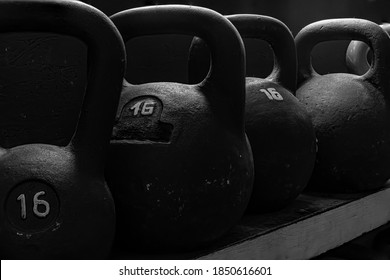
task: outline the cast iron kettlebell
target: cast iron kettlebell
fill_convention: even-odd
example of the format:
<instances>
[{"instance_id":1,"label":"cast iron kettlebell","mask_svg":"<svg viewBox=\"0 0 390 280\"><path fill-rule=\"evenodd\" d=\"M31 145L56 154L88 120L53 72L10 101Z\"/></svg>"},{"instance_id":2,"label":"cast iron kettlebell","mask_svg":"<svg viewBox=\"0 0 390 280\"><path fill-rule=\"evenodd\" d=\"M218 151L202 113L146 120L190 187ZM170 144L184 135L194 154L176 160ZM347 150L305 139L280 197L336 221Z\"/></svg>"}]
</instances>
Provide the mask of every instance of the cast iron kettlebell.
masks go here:
<instances>
[{"instance_id":1,"label":"cast iron kettlebell","mask_svg":"<svg viewBox=\"0 0 390 280\"><path fill-rule=\"evenodd\" d=\"M138 85L124 84L110 145L110 156L107 172L108 183L112 191L116 203L118 218L117 228L118 246L145 250L149 249L156 250L162 249L173 251L192 249L206 242L210 242L221 236L239 220L248 204L252 188L253 178L253 158L244 132L245 72L245 64L243 43L234 27L221 15L211 10L199 7L179 5L165 5L132 9L115 14L111 18L121 33L125 42L137 36L163 34L175 34L198 35L205 39L212 48L212 64L209 75L202 83L194 85L166 82L149 83Z\"/></svg>"},{"instance_id":2,"label":"cast iron kettlebell","mask_svg":"<svg viewBox=\"0 0 390 280\"><path fill-rule=\"evenodd\" d=\"M272 73L265 79L250 77L246 78L245 129L252 148L255 167L255 173L254 186L248 210L252 212L263 212L276 210L285 206L296 198L306 186L314 166L316 142L313 125L305 108L293 95L296 89L296 55L294 39L288 27L275 18L259 15L232 15L227 17L235 26L243 38L249 38L262 39L269 43L274 53L274 67ZM191 46L189 65L189 78L191 82L205 76L204 68L210 64L204 59L208 57L208 52L204 43L201 39L195 38Z\"/></svg>"},{"instance_id":3,"label":"cast iron kettlebell","mask_svg":"<svg viewBox=\"0 0 390 280\"><path fill-rule=\"evenodd\" d=\"M388 93L390 84L388 65L390 65L390 40L386 33L375 23L361 19L331 19L313 23L303 28L296 37L296 41L298 60L298 84L297 97L305 105L312 116L318 142L318 149L316 163L310 183L310 188L324 191L347 192L356 192L373 190L381 187L390 177L390 122ZM329 40L361 40L369 45L373 51L374 56L373 63L369 71L361 76L344 73L336 73L320 75L313 69L310 58L312 48L317 44Z\"/></svg>"},{"instance_id":4,"label":"cast iron kettlebell","mask_svg":"<svg viewBox=\"0 0 390 280\"><path fill-rule=\"evenodd\" d=\"M347 49L346 56L346 63L348 70L353 74L362 75L367 72L370 67L367 57L369 53L369 47L364 42L358 41L351 41ZM390 32L390 23L385 23L380 26L389 34Z\"/></svg>"},{"instance_id":5,"label":"cast iron kettlebell","mask_svg":"<svg viewBox=\"0 0 390 280\"><path fill-rule=\"evenodd\" d=\"M88 48L88 81L83 104L77 126L71 141L67 146L57 146L45 144L27 144L8 149L1 149L0 164L0 197L2 206L0 210L0 259L60 259L107 258L114 238L115 226L115 209L112 197L104 179L104 153L108 145L120 93L125 63L124 45L119 33L108 17L93 7L76 1L30 0L0 0L0 32L50 32L69 35L81 39Z\"/></svg>"}]
</instances>

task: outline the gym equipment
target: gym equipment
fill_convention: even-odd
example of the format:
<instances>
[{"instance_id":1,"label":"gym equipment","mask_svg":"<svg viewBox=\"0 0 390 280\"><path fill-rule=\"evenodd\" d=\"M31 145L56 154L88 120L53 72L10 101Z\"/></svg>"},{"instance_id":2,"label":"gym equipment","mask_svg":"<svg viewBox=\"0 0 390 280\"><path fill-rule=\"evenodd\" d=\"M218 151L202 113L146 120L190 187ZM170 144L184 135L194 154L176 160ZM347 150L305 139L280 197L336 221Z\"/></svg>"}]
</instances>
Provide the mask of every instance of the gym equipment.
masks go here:
<instances>
[{"instance_id":1,"label":"gym equipment","mask_svg":"<svg viewBox=\"0 0 390 280\"><path fill-rule=\"evenodd\" d=\"M388 96L390 82L388 67L390 63L390 40L385 31L373 22L361 19L331 19L313 23L303 28L295 37L298 59L298 81L299 87L296 95L312 116L318 142L318 150L316 163L310 183L310 188L323 191L346 192L357 192L373 190L382 187L390 177L390 122ZM368 72L361 76L344 73L337 73L320 75L313 69L310 59L311 50L317 44L324 41L339 40L362 40L370 46L374 54L373 64Z\"/></svg>"},{"instance_id":2,"label":"gym equipment","mask_svg":"<svg viewBox=\"0 0 390 280\"><path fill-rule=\"evenodd\" d=\"M245 129L252 148L255 168L255 175L253 191L248 209L251 212L266 212L273 211L283 208L297 197L306 186L314 166L316 147L316 139L311 119L303 105L293 95L296 89L296 54L294 38L287 26L277 19L268 16L244 14L227 16L240 33L242 38L251 38L263 40L269 43L274 53L274 68L270 75L264 79L253 77L246 78ZM189 61L189 81L193 82L206 75L205 71L209 64L209 52L205 43L200 38L195 38L191 46Z\"/></svg>"},{"instance_id":3,"label":"gym equipment","mask_svg":"<svg viewBox=\"0 0 390 280\"><path fill-rule=\"evenodd\" d=\"M239 220L246 208L252 191L253 175L253 159L244 131L245 75L245 65L243 43L234 27L221 15L209 9L194 6L174 5L163 5L125 10L110 17L121 33L125 42L137 36L167 34L199 35L212 47L212 65L209 75L201 84L193 85L165 82L130 85L125 80L110 145L110 155L106 176L116 202L118 218L117 235L117 246L140 250L158 250L173 251L190 250L220 237Z\"/></svg>"},{"instance_id":4,"label":"gym equipment","mask_svg":"<svg viewBox=\"0 0 390 280\"><path fill-rule=\"evenodd\" d=\"M110 252L115 232L115 209L113 199L104 179L104 155L108 146L120 93L125 65L125 56L124 45L119 33L109 18L95 8L77 1L31 0L5 0L0 2L0 32L50 32L72 36L81 39L88 48L88 81L82 108L76 130L68 146L59 146L44 144L27 144L0 151L0 196L1 200L0 221L0 259L78 259L107 258Z\"/></svg>"},{"instance_id":5,"label":"gym equipment","mask_svg":"<svg viewBox=\"0 0 390 280\"><path fill-rule=\"evenodd\" d=\"M370 51L369 47L364 42L358 41L351 41L347 49L346 56L346 63L348 70L353 74L362 75L367 72L370 67L370 64L368 60L369 51ZM383 23L381 26L388 34L390 31L390 23Z\"/></svg>"}]
</instances>

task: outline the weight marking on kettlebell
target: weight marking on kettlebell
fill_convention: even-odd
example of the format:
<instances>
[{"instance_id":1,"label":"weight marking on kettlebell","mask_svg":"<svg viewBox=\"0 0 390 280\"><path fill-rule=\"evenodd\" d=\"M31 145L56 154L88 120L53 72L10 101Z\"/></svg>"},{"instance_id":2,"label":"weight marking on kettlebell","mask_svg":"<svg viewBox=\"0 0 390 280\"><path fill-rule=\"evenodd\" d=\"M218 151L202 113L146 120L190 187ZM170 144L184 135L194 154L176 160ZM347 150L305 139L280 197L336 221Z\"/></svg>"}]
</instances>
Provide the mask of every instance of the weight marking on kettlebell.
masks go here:
<instances>
[{"instance_id":1,"label":"weight marking on kettlebell","mask_svg":"<svg viewBox=\"0 0 390 280\"><path fill-rule=\"evenodd\" d=\"M155 102L151 100L146 100L148 101L140 101L136 103L131 107L130 108L131 111L133 111L133 116L148 116L153 114L156 103Z\"/></svg>"},{"instance_id":2,"label":"weight marking on kettlebell","mask_svg":"<svg viewBox=\"0 0 390 280\"><path fill-rule=\"evenodd\" d=\"M59 201L56 193L49 184L39 181L27 181L18 185L12 189L6 201L6 211L8 219L11 225L19 231L30 232L41 231L51 226L55 221L59 213Z\"/></svg>"},{"instance_id":3,"label":"weight marking on kettlebell","mask_svg":"<svg viewBox=\"0 0 390 280\"><path fill-rule=\"evenodd\" d=\"M260 89L260 91L264 93L270 100L282 101L283 99L282 95L274 88L267 88L265 89Z\"/></svg>"},{"instance_id":4,"label":"weight marking on kettlebell","mask_svg":"<svg viewBox=\"0 0 390 280\"><path fill-rule=\"evenodd\" d=\"M160 120L163 108L163 104L161 100L154 96L141 96L133 99L128 102L122 107L120 115L113 129L112 140L132 140L150 142L169 143L171 139L173 128L172 124L163 122Z\"/></svg>"},{"instance_id":5,"label":"weight marking on kettlebell","mask_svg":"<svg viewBox=\"0 0 390 280\"><path fill-rule=\"evenodd\" d=\"M45 217L49 214L50 210L50 204L46 201L42 199L38 199L39 196L44 195L45 195L45 191L39 191L34 195L33 200L33 214L34 214L38 217L43 218ZM22 194L17 197L18 198L16 199L21 201L21 218L26 220L27 216L26 203L26 198L25 194ZM38 208L39 205L43 205L45 208L45 212L40 212Z\"/></svg>"}]
</instances>

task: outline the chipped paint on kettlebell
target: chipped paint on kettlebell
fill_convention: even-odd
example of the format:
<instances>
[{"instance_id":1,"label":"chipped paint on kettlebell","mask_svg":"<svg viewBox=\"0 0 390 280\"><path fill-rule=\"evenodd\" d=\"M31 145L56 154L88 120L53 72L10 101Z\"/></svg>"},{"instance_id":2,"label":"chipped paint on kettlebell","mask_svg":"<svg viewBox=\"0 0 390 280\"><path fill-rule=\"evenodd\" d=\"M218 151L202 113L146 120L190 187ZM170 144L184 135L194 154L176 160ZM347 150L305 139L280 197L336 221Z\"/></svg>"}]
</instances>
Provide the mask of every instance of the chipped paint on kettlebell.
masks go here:
<instances>
[{"instance_id":1,"label":"chipped paint on kettlebell","mask_svg":"<svg viewBox=\"0 0 390 280\"><path fill-rule=\"evenodd\" d=\"M34 0L2 0L0 4L0 20L1 32L52 32L74 37L85 43L88 48L88 79L76 127L69 143L65 146L50 144L25 144L6 149L0 148L0 204L0 259L103 259L109 256L115 233L115 207L113 199L104 179L104 157L109 141L121 88L125 65L125 48L118 31L108 17L93 7L78 1ZM32 106L40 106L39 100Z\"/></svg>"},{"instance_id":2,"label":"chipped paint on kettlebell","mask_svg":"<svg viewBox=\"0 0 390 280\"><path fill-rule=\"evenodd\" d=\"M245 129L251 144L254 159L255 169L254 188L248 208L248 212L268 212L280 209L292 202L305 188L312 172L316 153L316 140L311 119L305 108L293 95L296 88L296 56L294 39L288 27L275 18L259 15L232 15L227 17L235 26L243 38L249 38L265 40L270 46L274 54L274 66L269 76L264 79L253 77L246 77ZM191 47L189 61L189 76L190 82L194 82L206 75L209 53L206 44L200 38L194 38Z\"/></svg>"},{"instance_id":3,"label":"chipped paint on kettlebell","mask_svg":"<svg viewBox=\"0 0 390 280\"><path fill-rule=\"evenodd\" d=\"M143 96L140 96L132 99L123 106L118 106L119 116L113 128L112 139L119 140L129 140L142 141L166 143L170 142L173 129L173 125L168 123L162 122L160 119L163 109L163 104L160 99L150 95Z\"/></svg>"},{"instance_id":4,"label":"chipped paint on kettlebell","mask_svg":"<svg viewBox=\"0 0 390 280\"><path fill-rule=\"evenodd\" d=\"M223 16L206 8L178 5L167 5L141 8L124 11L111 17L126 41L138 36L175 33L189 35L202 35L216 49L213 53L213 67L208 77L201 84L191 85L168 82L159 82L136 85L131 85L125 81L121 97L120 104L127 104L132 100L136 101L148 96L161 101L162 111L158 118L159 124L169 125L171 129L169 140L165 142L152 140L138 141L111 139L107 178L116 201L118 221L116 246L118 250L159 251L182 251L197 248L222 236L241 218L249 201L253 179L253 158L244 132L243 119L245 88L243 46L238 34L234 28ZM140 123L134 123L134 128L148 136L150 127L138 128L143 122L140 117ZM117 122L115 126L128 127L133 124L121 124ZM131 26L140 27L136 32ZM145 136L136 136L141 139Z\"/></svg>"}]
</instances>

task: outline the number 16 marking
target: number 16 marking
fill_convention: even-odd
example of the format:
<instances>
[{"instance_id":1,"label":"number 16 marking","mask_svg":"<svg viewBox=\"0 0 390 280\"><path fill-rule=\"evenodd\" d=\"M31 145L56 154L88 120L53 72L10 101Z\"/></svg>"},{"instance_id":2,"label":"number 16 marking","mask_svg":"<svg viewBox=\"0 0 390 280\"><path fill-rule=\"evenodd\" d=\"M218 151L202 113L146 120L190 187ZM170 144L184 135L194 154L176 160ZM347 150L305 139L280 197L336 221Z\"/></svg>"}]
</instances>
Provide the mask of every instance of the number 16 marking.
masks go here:
<instances>
[{"instance_id":1,"label":"number 16 marking","mask_svg":"<svg viewBox=\"0 0 390 280\"><path fill-rule=\"evenodd\" d=\"M40 196L45 195L45 191L40 191L35 194L33 198L33 212L37 217L41 218L45 218L50 212L50 206L48 202L42 199L38 199L39 197ZM26 198L25 194L20 194L17 198L18 201L21 201L21 217L24 221L27 217L26 202ZM46 208L44 212L40 212L38 208L38 205L42 205Z\"/></svg>"},{"instance_id":2,"label":"number 16 marking","mask_svg":"<svg viewBox=\"0 0 390 280\"><path fill-rule=\"evenodd\" d=\"M270 100L275 100L279 101L283 100L282 94L281 96L279 92L277 92L275 88L268 88L266 89L260 89L260 91L264 93Z\"/></svg>"},{"instance_id":3,"label":"number 16 marking","mask_svg":"<svg viewBox=\"0 0 390 280\"><path fill-rule=\"evenodd\" d=\"M155 105L154 101L139 101L130 108L130 110L133 110L134 112L133 116L142 115L140 116L145 116L152 115L154 111L154 107Z\"/></svg>"}]
</instances>

